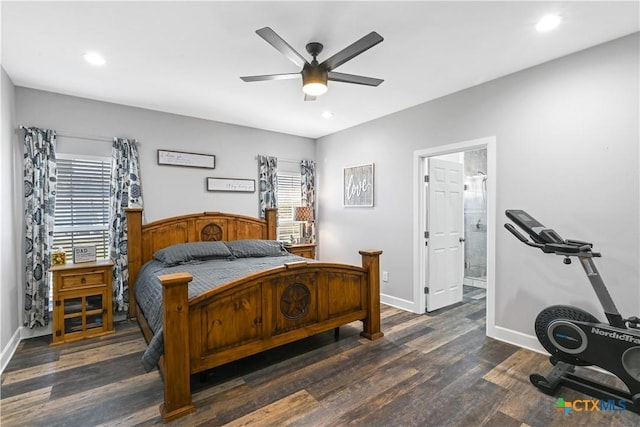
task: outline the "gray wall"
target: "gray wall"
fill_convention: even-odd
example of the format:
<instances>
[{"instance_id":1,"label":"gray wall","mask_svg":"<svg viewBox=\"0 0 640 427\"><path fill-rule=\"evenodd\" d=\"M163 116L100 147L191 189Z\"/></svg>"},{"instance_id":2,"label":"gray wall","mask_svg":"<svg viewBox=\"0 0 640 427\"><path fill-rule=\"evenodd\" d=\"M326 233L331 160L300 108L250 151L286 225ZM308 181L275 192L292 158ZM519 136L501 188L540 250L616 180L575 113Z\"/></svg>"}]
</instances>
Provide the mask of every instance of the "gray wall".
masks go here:
<instances>
[{"instance_id":1,"label":"gray wall","mask_svg":"<svg viewBox=\"0 0 640 427\"><path fill-rule=\"evenodd\" d=\"M205 191L205 177L219 177L257 179L258 170L256 156L261 153L291 159L315 159L315 141L311 139L120 105L20 87L15 87L15 124L54 129L59 133L57 148L58 153L81 153L87 155L110 156L111 141L68 138L64 134L107 139L114 136L136 138L141 142L140 159L145 218L147 222L167 217L189 213L207 211L233 212L258 217L258 193L226 193ZM157 165L157 149L169 149L190 152L215 154L216 166L214 170ZM10 294L2 288L3 318L5 314L4 304L14 307L22 304L22 293L13 288ZM2 200L13 200L22 210L21 199L11 196ZM12 262L23 270L23 261L20 256ZM13 307L13 315L22 325L22 310L16 315ZM7 330L8 335L16 330L15 320ZM38 330L33 335L47 333L47 330ZM23 337L33 331L22 330ZM13 236L14 242L22 242L17 236ZM3 246L5 237L3 221ZM3 138L3 160L5 147ZM5 332L3 324L3 346ZM21 168L19 159L16 167Z\"/></svg>"},{"instance_id":2,"label":"gray wall","mask_svg":"<svg viewBox=\"0 0 640 427\"><path fill-rule=\"evenodd\" d=\"M390 272L389 282L381 287L385 296L412 299L413 151L493 135L497 136L497 212L509 208L524 208L566 236L593 241L605 255L598 264L623 314L640 313L639 265L640 221L638 38L636 34L415 107L324 138L314 144L314 140L22 88L15 88L15 120L10 119L14 103L4 93L13 93L13 86L2 73L2 122L45 127L82 135L135 137L141 141L142 178L147 220L184 213L211 209L256 215L257 194L205 193L204 178L208 176L256 178L256 153L292 158L315 158L318 163L320 256L323 260L360 264L358 248L383 248L382 269ZM574 304L599 314L599 307L577 264L566 267L560 261L525 247L497 226L496 326L515 335L532 336L532 320L542 307L556 303ZM6 258L6 247L15 253L21 239L5 240L7 227L21 220L19 206L2 217L2 264L0 289L2 300L2 347L17 327L15 319L21 296L14 284L22 269L20 258ZM375 208L342 208L342 167L375 162L376 186ZM156 165L157 148L216 153L218 166L212 171ZM20 201L21 187L4 183L14 176L2 160L2 200ZM2 159L13 155L12 134L2 126ZM92 141L79 147L89 152L108 152L108 144ZM60 150L78 149L79 142L60 137Z\"/></svg>"},{"instance_id":3,"label":"gray wall","mask_svg":"<svg viewBox=\"0 0 640 427\"><path fill-rule=\"evenodd\" d=\"M265 154L292 159L315 159L315 142L311 139L199 119L30 89L16 87L16 117L19 124L55 129L61 134L58 139L58 152L83 152L87 154L110 154L111 142L89 141L80 141L61 136L67 134L87 136L137 138L141 143L140 152L141 174L146 220L151 221L171 216L208 210L231 212L253 216L258 216L258 193L227 193L205 191L205 177L243 178L257 179L257 154ZM215 154L216 165L214 170L157 165L157 149L169 149L188 152Z\"/></svg>"},{"instance_id":4,"label":"gray wall","mask_svg":"<svg viewBox=\"0 0 640 427\"><path fill-rule=\"evenodd\" d=\"M599 261L601 271L621 312L630 315L640 313L639 252L639 36L632 35L426 103L318 140L316 156L319 170L319 242L321 259L357 262L357 250L366 247L382 249L381 267L389 273L389 282L381 284L384 297L412 300L413 255L412 224L413 188L412 161L413 151L495 135L497 152L497 179L496 274L495 280L496 328L508 332L502 337L534 347L532 324L537 312L547 305L562 303L580 306L603 317L593 293L578 264L564 266L559 258L545 255L521 244L502 228L505 208L523 208L566 237L591 241L605 254ZM343 166L375 162L375 207L368 209L344 209L341 203Z\"/></svg>"},{"instance_id":5,"label":"gray wall","mask_svg":"<svg viewBox=\"0 0 640 427\"><path fill-rule=\"evenodd\" d=\"M19 228L22 222L19 200L22 196L20 175L13 165L18 161L17 139L14 132L15 124L15 89L13 83L4 70L0 66L0 96L1 100L0 111L0 254L0 349L1 353L0 364L0 372L4 367L10 358L10 353L17 343L17 332L19 325L19 312L18 297L21 286L21 269L22 263ZM10 342L14 345L9 346Z\"/></svg>"}]
</instances>

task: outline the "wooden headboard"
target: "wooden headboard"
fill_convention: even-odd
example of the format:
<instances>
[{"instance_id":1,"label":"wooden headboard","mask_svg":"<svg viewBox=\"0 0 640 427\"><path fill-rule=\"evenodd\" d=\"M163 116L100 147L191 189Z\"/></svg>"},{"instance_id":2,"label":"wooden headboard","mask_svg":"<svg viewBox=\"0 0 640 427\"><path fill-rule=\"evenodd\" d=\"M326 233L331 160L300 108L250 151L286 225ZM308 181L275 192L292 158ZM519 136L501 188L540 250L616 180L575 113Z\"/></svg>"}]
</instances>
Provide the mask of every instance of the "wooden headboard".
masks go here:
<instances>
[{"instance_id":1,"label":"wooden headboard","mask_svg":"<svg viewBox=\"0 0 640 427\"><path fill-rule=\"evenodd\" d=\"M134 284L139 270L143 264L152 259L154 252L174 244L204 241L254 239L273 240L277 239L276 226L276 209L268 208L265 211L266 220L247 216L216 212L206 212L173 217L152 222L148 224L142 225L142 208L126 208L128 232L129 312L131 317L135 317L135 303Z\"/></svg>"}]
</instances>

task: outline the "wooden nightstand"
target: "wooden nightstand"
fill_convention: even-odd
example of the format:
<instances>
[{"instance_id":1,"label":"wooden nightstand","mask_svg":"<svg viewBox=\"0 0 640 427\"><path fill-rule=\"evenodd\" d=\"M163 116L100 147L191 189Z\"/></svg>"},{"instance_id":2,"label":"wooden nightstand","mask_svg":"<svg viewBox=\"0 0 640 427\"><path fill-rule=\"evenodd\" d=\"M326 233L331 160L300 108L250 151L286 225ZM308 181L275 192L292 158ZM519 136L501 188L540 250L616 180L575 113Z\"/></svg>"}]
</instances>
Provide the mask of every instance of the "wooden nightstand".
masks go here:
<instances>
[{"instance_id":1,"label":"wooden nightstand","mask_svg":"<svg viewBox=\"0 0 640 427\"><path fill-rule=\"evenodd\" d=\"M295 255L312 259L315 259L316 255L316 244L310 243L306 244L294 244L290 246L285 246L287 251Z\"/></svg>"},{"instance_id":2,"label":"wooden nightstand","mask_svg":"<svg viewBox=\"0 0 640 427\"><path fill-rule=\"evenodd\" d=\"M92 262L54 266L50 270L53 274L53 322L52 326L53 338L51 346L114 333L112 317L112 272L113 262L109 261Z\"/></svg>"}]
</instances>

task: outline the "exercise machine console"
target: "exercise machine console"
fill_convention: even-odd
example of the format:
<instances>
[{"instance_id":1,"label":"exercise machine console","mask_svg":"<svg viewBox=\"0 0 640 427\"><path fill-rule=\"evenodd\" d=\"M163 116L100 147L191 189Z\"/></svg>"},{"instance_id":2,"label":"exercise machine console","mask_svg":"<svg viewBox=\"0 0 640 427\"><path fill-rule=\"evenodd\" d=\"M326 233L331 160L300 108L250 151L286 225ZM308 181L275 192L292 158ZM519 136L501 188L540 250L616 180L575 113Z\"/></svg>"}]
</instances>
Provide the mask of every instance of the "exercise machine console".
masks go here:
<instances>
[{"instance_id":1,"label":"exercise machine console","mask_svg":"<svg viewBox=\"0 0 640 427\"><path fill-rule=\"evenodd\" d=\"M565 240L554 230L546 227L523 210L506 210L506 216L529 236L524 236L510 223L505 224L505 228L526 245L539 249L544 253L564 256L564 264L570 264L572 256L579 260L601 304L608 323L601 322L593 315L579 308L565 305L556 305L546 308L539 313L535 321L535 333L540 343L551 354L550 361L554 368L546 375L532 374L529 379L536 387L551 396L563 385L607 402L609 406L615 404L616 408L625 409L640 414L640 321L637 317L623 318L617 309L592 259L602 255L593 251L592 243L576 240ZM623 390L605 385L576 374L575 366L598 366L619 378L629 390Z\"/></svg>"}]
</instances>

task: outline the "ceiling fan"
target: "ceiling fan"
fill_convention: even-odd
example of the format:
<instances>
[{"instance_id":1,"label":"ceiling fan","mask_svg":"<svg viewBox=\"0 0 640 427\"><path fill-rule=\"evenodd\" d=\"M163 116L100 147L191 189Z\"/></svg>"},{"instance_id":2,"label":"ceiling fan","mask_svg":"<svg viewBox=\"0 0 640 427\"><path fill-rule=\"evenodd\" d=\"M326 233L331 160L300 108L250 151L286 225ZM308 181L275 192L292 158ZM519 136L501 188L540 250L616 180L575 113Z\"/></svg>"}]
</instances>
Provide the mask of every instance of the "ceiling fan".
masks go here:
<instances>
[{"instance_id":1,"label":"ceiling fan","mask_svg":"<svg viewBox=\"0 0 640 427\"><path fill-rule=\"evenodd\" d=\"M378 33L373 31L319 64L316 58L323 49L323 44L316 42L306 44L306 50L313 58L310 63L306 60L274 31L269 27L265 27L256 31L257 34L279 51L295 64L303 68L299 73L292 73L240 77L243 81L248 82L288 79L296 78L302 76L304 96L305 101L312 101L327 91L327 81L334 81L371 86L378 86L384 80L375 78L335 72L334 69L367 50L384 40Z\"/></svg>"}]
</instances>

